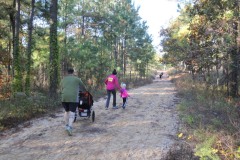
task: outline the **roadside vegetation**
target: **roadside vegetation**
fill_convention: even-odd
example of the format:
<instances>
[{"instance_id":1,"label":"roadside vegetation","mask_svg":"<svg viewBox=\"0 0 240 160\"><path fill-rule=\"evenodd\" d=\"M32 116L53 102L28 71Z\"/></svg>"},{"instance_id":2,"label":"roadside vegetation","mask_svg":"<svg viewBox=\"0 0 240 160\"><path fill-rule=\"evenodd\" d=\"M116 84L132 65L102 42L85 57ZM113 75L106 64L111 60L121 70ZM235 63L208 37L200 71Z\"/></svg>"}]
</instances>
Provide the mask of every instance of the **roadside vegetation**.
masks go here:
<instances>
[{"instance_id":1,"label":"roadside vegetation","mask_svg":"<svg viewBox=\"0 0 240 160\"><path fill-rule=\"evenodd\" d=\"M0 104L1 108L0 113L0 131L2 131L16 127L20 124L22 124L27 121L36 118L43 116L49 116L53 115L53 113L62 109L60 98L59 94L58 97L53 99L48 96L48 91L38 90L27 96L27 95L21 92L17 93L11 97L7 99L3 100L0 100ZM153 70L150 75L145 78L138 78L136 77L131 80L129 79L124 79L120 77L120 81L124 81L128 86L129 89L132 88L147 84L152 83L154 72ZM93 96L95 101L100 98L105 96L106 94L105 88L101 89L95 89L88 86L88 88L90 92Z\"/></svg>"},{"instance_id":2,"label":"roadside vegetation","mask_svg":"<svg viewBox=\"0 0 240 160\"><path fill-rule=\"evenodd\" d=\"M187 0L185 5L179 5L179 15L167 28L163 28L160 33L163 38L161 42L163 50L166 54L163 57L163 63L170 64L179 71L173 71L173 79L178 90L179 95L183 101L178 105L178 109L181 113L180 117L184 124L182 131L178 137L183 140L193 149L194 155L199 157L203 160L211 159L216 160L220 159L233 160L240 159L240 107L239 90L240 74L239 70L240 62L240 29L239 17L240 9L240 3L236 0L199 0L197 1Z\"/></svg>"},{"instance_id":3,"label":"roadside vegetation","mask_svg":"<svg viewBox=\"0 0 240 160\"><path fill-rule=\"evenodd\" d=\"M189 73L173 70L170 74L171 77L176 86L178 93L178 95L181 99L181 103L177 104L177 108L180 114L180 118L183 125L180 127L179 136L178 134L179 141L186 147L182 147L183 150L189 148L187 154L193 152L193 155L203 160L209 159L214 160L218 160L222 159L227 160L235 160L240 158L240 104L239 98L226 98L226 91L224 91L224 88L213 86L206 86L206 84L199 81L193 81L191 76Z\"/></svg>"}]
</instances>

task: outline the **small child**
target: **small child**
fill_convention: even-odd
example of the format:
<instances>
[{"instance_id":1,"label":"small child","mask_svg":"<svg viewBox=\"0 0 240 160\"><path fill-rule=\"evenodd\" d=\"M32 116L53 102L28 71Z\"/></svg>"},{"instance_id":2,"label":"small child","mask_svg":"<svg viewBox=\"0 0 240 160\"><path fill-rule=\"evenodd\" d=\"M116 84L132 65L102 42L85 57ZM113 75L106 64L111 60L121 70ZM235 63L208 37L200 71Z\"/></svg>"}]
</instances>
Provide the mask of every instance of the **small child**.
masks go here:
<instances>
[{"instance_id":1,"label":"small child","mask_svg":"<svg viewBox=\"0 0 240 160\"><path fill-rule=\"evenodd\" d=\"M122 108L125 109L127 102L127 98L131 96L129 95L127 90L126 89L126 84L125 83L121 83L121 86L120 95L123 100L123 103Z\"/></svg>"}]
</instances>

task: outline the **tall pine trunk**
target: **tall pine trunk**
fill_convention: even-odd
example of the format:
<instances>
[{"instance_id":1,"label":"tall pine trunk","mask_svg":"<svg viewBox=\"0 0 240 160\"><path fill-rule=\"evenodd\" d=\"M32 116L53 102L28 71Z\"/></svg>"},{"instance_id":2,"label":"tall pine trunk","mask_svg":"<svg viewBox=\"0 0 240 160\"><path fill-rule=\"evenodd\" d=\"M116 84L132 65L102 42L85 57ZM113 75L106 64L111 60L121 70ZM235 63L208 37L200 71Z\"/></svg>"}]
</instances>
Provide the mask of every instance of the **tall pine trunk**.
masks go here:
<instances>
[{"instance_id":1,"label":"tall pine trunk","mask_svg":"<svg viewBox=\"0 0 240 160\"><path fill-rule=\"evenodd\" d=\"M55 98L57 95L57 91L59 84L59 64L60 66L59 57L58 45L57 34L57 20L58 4L58 0L51 0L50 13L50 52L49 63L50 61L49 67L50 81L49 88L50 96L51 98Z\"/></svg>"},{"instance_id":2,"label":"tall pine trunk","mask_svg":"<svg viewBox=\"0 0 240 160\"><path fill-rule=\"evenodd\" d=\"M16 1L16 17L14 18L15 22L13 30L14 39L13 44L13 88L14 92L22 92L23 90L22 84L22 80L20 58L19 40L20 24L20 0L17 0L13 2L15 3Z\"/></svg>"},{"instance_id":3,"label":"tall pine trunk","mask_svg":"<svg viewBox=\"0 0 240 160\"><path fill-rule=\"evenodd\" d=\"M230 66L232 74L231 74L230 91L230 95L233 97L237 97L238 95L238 78L239 70L238 72L239 66L239 59L240 53L239 46L237 40L237 39L239 35L239 20L240 22L239 13L239 5L238 1L235 1L235 4L236 8L234 10L234 16L237 17L234 21L233 24L233 29L234 45L231 51L230 56L231 62Z\"/></svg>"},{"instance_id":4,"label":"tall pine trunk","mask_svg":"<svg viewBox=\"0 0 240 160\"><path fill-rule=\"evenodd\" d=\"M116 36L115 40L114 49L114 60L115 64L114 62L114 66L116 69L118 65L117 61L118 57L118 40Z\"/></svg>"},{"instance_id":5,"label":"tall pine trunk","mask_svg":"<svg viewBox=\"0 0 240 160\"><path fill-rule=\"evenodd\" d=\"M27 54L27 72L25 86L26 94L29 95L30 93L30 84L31 74L32 58L32 39L33 23L34 12L35 6L35 0L32 0L32 5L31 3L32 8L31 10L30 17L28 25L28 37Z\"/></svg>"}]
</instances>

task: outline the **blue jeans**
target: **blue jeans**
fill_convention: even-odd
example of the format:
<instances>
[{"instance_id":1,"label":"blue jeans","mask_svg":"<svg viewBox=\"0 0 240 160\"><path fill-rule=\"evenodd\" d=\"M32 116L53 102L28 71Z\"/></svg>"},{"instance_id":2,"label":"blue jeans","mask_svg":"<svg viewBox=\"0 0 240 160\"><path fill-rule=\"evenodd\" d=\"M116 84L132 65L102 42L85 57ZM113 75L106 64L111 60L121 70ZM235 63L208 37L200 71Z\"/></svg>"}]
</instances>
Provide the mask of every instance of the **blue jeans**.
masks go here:
<instances>
[{"instance_id":1,"label":"blue jeans","mask_svg":"<svg viewBox=\"0 0 240 160\"><path fill-rule=\"evenodd\" d=\"M117 106L116 105L116 90L114 89L112 90L107 90L107 95L106 106L104 107L108 108L109 107L109 103L111 98L111 93L113 96L113 107Z\"/></svg>"}]
</instances>

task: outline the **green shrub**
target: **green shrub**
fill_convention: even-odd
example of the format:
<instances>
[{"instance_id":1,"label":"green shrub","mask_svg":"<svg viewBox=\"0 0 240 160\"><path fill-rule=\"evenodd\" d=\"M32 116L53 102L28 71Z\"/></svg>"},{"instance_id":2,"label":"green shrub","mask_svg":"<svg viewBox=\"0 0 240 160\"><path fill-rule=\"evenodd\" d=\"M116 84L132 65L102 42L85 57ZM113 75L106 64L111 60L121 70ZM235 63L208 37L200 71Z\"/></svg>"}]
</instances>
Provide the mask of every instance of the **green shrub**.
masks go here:
<instances>
[{"instance_id":1,"label":"green shrub","mask_svg":"<svg viewBox=\"0 0 240 160\"><path fill-rule=\"evenodd\" d=\"M201 157L199 158L202 160L220 160L219 156L216 153L219 151L215 149L212 146L214 145L215 141L216 138L213 136L214 137L206 138L205 141L199 144L198 143L195 149L195 156Z\"/></svg>"}]
</instances>

